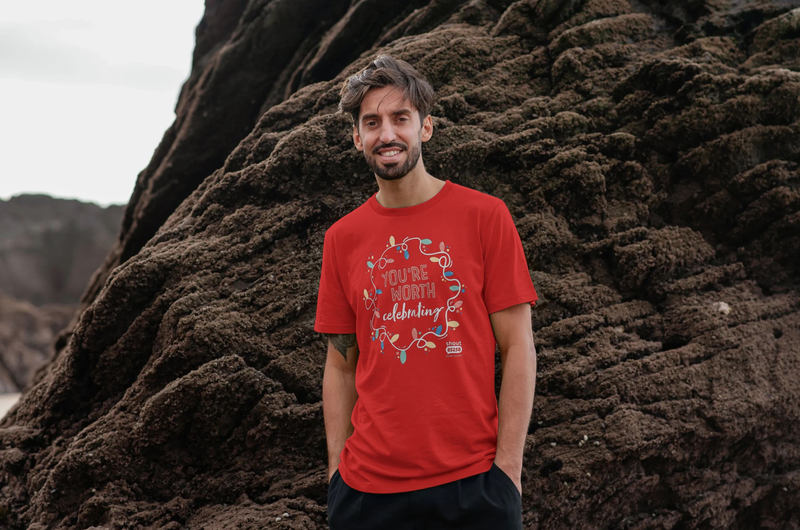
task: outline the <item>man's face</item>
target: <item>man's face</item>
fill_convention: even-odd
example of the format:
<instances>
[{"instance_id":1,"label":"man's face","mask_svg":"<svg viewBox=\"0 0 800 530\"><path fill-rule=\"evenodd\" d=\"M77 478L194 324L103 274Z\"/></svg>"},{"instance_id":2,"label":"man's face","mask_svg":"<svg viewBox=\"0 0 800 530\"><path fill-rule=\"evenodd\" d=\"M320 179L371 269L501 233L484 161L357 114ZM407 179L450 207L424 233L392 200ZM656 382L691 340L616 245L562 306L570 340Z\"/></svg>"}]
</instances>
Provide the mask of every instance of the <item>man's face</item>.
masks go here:
<instances>
[{"instance_id":1,"label":"man's face","mask_svg":"<svg viewBox=\"0 0 800 530\"><path fill-rule=\"evenodd\" d=\"M363 151L368 165L376 175L387 180L395 180L401 178L416 168L421 160L421 143L429 140L432 134L432 120L429 115L420 123L419 112L408 100L404 100L402 89L390 85L382 88L373 88L369 90L361 103L358 126L354 126L353 139L358 150Z\"/></svg>"}]
</instances>

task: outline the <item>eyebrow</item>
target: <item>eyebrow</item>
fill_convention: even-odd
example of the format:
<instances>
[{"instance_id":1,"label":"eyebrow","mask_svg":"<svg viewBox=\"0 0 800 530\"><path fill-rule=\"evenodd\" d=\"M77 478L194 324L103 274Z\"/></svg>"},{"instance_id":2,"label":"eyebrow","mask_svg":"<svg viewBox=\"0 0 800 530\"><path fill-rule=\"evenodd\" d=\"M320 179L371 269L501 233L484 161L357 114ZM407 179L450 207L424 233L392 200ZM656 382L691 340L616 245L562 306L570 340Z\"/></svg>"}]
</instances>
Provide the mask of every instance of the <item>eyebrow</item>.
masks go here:
<instances>
[{"instance_id":1,"label":"eyebrow","mask_svg":"<svg viewBox=\"0 0 800 530\"><path fill-rule=\"evenodd\" d=\"M393 113L394 116L401 115L411 115L411 111L407 108L403 108L398 110ZM370 113L362 116L360 121L363 122L369 119L378 117L378 114L374 113Z\"/></svg>"}]
</instances>

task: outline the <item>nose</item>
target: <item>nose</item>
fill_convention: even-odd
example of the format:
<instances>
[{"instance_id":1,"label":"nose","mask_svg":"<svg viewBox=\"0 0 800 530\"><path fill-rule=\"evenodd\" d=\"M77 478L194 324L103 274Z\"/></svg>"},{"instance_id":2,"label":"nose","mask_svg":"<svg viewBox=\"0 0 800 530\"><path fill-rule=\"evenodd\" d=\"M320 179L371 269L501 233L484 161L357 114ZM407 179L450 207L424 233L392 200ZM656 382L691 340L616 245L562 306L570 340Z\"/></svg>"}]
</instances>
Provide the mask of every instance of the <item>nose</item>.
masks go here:
<instances>
[{"instance_id":1,"label":"nose","mask_svg":"<svg viewBox=\"0 0 800 530\"><path fill-rule=\"evenodd\" d=\"M396 140L396 135L394 131L393 125L390 120L384 120L381 126L380 135L380 140L381 144L388 144Z\"/></svg>"}]
</instances>

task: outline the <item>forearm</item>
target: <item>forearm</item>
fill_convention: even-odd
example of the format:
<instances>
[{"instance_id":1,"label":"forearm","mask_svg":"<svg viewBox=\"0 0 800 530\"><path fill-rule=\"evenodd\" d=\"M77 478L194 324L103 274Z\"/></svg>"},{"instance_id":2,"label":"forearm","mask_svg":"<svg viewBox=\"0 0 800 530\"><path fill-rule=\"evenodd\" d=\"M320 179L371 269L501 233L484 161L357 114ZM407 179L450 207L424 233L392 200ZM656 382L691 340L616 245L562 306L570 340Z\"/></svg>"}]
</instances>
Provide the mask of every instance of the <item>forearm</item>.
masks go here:
<instances>
[{"instance_id":1,"label":"forearm","mask_svg":"<svg viewBox=\"0 0 800 530\"><path fill-rule=\"evenodd\" d=\"M344 447L346 439L353 433L353 427L351 421L352 412L358 396L355 387L355 374L327 365L323 377L323 411L328 453L329 470L328 477L332 475L338 467L340 459L340 454Z\"/></svg>"},{"instance_id":2,"label":"forearm","mask_svg":"<svg viewBox=\"0 0 800 530\"><path fill-rule=\"evenodd\" d=\"M536 353L533 344L529 347L510 347L504 356L501 387L498 405L499 419L496 461L501 462L506 470L519 476L521 472L523 451L531 417L533 399L535 391L536 371Z\"/></svg>"}]
</instances>

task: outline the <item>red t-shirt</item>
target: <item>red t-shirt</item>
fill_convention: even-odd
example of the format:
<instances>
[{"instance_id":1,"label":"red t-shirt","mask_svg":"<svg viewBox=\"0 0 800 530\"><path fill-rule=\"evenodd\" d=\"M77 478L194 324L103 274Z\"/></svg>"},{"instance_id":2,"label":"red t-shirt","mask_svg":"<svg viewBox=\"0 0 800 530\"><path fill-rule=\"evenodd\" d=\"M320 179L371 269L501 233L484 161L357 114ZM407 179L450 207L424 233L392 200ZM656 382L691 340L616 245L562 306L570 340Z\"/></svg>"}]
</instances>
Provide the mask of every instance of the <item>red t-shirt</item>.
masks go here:
<instances>
[{"instance_id":1,"label":"red t-shirt","mask_svg":"<svg viewBox=\"0 0 800 530\"><path fill-rule=\"evenodd\" d=\"M427 202L404 208L384 208L373 195L365 203L333 224L326 232L314 330L321 333L356 333L359 352L355 380L358 397L351 418L354 430L341 453L339 471L344 482L358 491L374 493L394 493L431 487L487 471L496 457L498 410L494 391L496 342L488 314L519 304L537 300L521 241L509 211L502 199L447 181L441 190Z\"/></svg>"}]
</instances>

